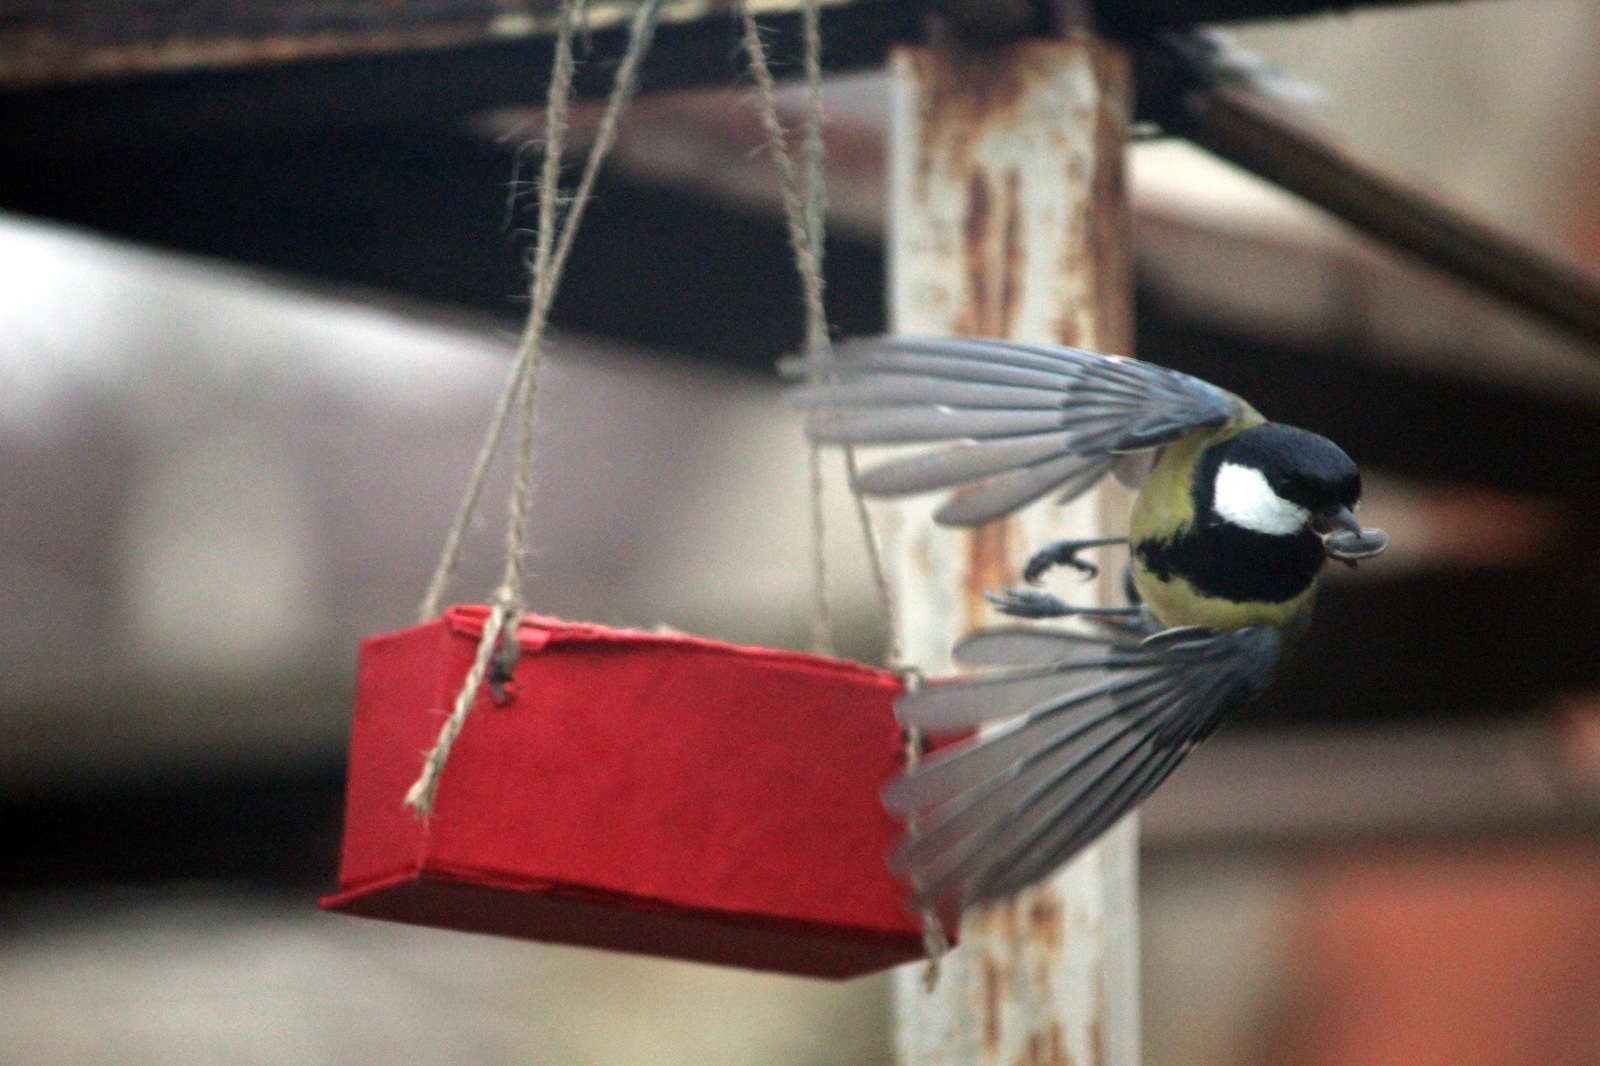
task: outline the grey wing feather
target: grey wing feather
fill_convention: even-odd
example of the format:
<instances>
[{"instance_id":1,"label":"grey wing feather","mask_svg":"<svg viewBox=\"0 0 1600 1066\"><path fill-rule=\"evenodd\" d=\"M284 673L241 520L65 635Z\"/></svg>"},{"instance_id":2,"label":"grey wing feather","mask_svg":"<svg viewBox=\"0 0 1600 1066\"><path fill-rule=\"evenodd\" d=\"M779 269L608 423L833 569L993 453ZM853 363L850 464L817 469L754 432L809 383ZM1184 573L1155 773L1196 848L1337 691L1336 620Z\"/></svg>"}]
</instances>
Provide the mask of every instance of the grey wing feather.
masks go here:
<instances>
[{"instance_id":1,"label":"grey wing feather","mask_svg":"<svg viewBox=\"0 0 1600 1066\"><path fill-rule=\"evenodd\" d=\"M943 525L975 525L996 518L1055 491L1063 502L1090 488L1126 455L1162 446L1199 427L1223 423L1234 413L1236 402L1228 393L1195 378L1146 363L1071 348L963 338L880 338L841 345L827 361L791 359L782 364L785 373L810 380L790 393L791 402L813 411L808 433L820 442L857 445L952 442L951 446L869 468L858 480L861 490L874 495L895 495L949 488L960 489L935 517Z\"/></svg>"},{"instance_id":2,"label":"grey wing feather","mask_svg":"<svg viewBox=\"0 0 1600 1066\"><path fill-rule=\"evenodd\" d=\"M1042 631L1002 630L979 634L962 643L963 654L1023 665L983 677L928 686L896 704L903 722L937 733L955 723L976 724L1011 709L1023 713L1017 723L938 752L890 784L883 798L890 811L913 818L918 830L898 846L891 863L910 882L915 903L951 915L969 904L1002 897L1045 877L1148 796L1225 715L1259 695L1271 680L1283 643L1276 627L1257 626L1234 631L1185 628L1164 631L1142 641Z\"/></svg>"},{"instance_id":3,"label":"grey wing feather","mask_svg":"<svg viewBox=\"0 0 1600 1066\"><path fill-rule=\"evenodd\" d=\"M853 377L847 382L825 386L799 386L789 392L790 401L798 406L811 406L818 402L829 406L870 407L934 403L980 408L992 407L1020 409L1060 407L1057 388L1022 387L899 375Z\"/></svg>"},{"instance_id":4,"label":"grey wing feather","mask_svg":"<svg viewBox=\"0 0 1600 1066\"><path fill-rule=\"evenodd\" d=\"M880 464L861 474L856 482L862 491L875 496L897 496L950 487L1039 462L1059 455L1071 441L1063 432L1009 439L961 442L939 450L922 452Z\"/></svg>"},{"instance_id":5,"label":"grey wing feather","mask_svg":"<svg viewBox=\"0 0 1600 1066\"><path fill-rule=\"evenodd\" d=\"M1096 483L1111 466L1111 461L1086 461L1082 456L1067 454L1030 466L1010 470L974 484L956 493L935 512L935 521L946 526L975 526L1008 513L1059 488L1064 503Z\"/></svg>"},{"instance_id":6,"label":"grey wing feather","mask_svg":"<svg viewBox=\"0 0 1600 1066\"><path fill-rule=\"evenodd\" d=\"M1155 453L1148 450L1120 455L1113 466L1113 475L1120 484L1129 489L1135 490L1140 489L1153 468Z\"/></svg>"},{"instance_id":7,"label":"grey wing feather","mask_svg":"<svg viewBox=\"0 0 1600 1066\"><path fill-rule=\"evenodd\" d=\"M977 631L957 643L952 653L957 662L969 666L1041 666L1071 662L1093 662L1104 656L1107 643L1105 638L1075 631L1033 626L998 626Z\"/></svg>"},{"instance_id":8,"label":"grey wing feather","mask_svg":"<svg viewBox=\"0 0 1600 1066\"><path fill-rule=\"evenodd\" d=\"M969 438L1001 438L1059 431L1062 423L1059 412L1031 409L957 408L941 405L926 405L863 409L847 408L815 418L807 431L813 439L823 443L876 444L925 442Z\"/></svg>"}]
</instances>

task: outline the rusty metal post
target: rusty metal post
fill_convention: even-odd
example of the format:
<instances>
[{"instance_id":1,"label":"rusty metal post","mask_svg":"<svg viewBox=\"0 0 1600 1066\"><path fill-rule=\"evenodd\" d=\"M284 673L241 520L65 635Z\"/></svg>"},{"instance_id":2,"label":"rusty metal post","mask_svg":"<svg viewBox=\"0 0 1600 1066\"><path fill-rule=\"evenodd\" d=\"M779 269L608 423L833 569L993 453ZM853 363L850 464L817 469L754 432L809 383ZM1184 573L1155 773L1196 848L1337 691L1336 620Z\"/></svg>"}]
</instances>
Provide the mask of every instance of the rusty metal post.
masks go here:
<instances>
[{"instance_id":1,"label":"rusty metal post","mask_svg":"<svg viewBox=\"0 0 1600 1066\"><path fill-rule=\"evenodd\" d=\"M892 58L890 300L893 329L898 333L982 335L1069 344L1115 353L1131 353L1130 221L1122 174L1132 91L1128 60L1118 49L1085 35L978 50L944 47L902 48ZM925 991L919 967L906 967L897 978L898 1054L905 1066L969 1066L1022 1063L1136 1066L1139 1058L1135 889L1136 827L1130 818L1050 881L1011 902L967 916L960 947L945 959L936 991ZM1120 490L1104 489L1064 509L1048 501L973 531L940 530L932 524L933 499L894 502L882 510L886 551L906 655L931 675L950 671L949 648L965 631L996 620L981 592L1016 580L1022 560L1049 539L1120 529L1127 502ZM1082 588L1087 600L1110 594L1114 581Z\"/></svg>"}]
</instances>

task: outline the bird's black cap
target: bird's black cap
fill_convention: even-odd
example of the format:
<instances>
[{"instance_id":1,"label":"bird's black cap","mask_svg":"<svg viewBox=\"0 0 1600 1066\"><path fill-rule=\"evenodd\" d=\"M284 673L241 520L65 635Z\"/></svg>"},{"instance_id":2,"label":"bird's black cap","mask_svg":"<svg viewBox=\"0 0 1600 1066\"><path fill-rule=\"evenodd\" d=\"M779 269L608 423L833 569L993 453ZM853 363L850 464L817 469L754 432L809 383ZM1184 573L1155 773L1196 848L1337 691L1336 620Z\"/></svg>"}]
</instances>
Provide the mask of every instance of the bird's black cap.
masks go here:
<instances>
[{"instance_id":1,"label":"bird's black cap","mask_svg":"<svg viewBox=\"0 0 1600 1066\"><path fill-rule=\"evenodd\" d=\"M1302 429L1275 423L1266 423L1243 431L1218 448L1217 460L1257 469L1279 496L1316 514L1331 510L1354 507L1361 497L1360 473L1356 465L1344 451L1325 437Z\"/></svg>"}]
</instances>

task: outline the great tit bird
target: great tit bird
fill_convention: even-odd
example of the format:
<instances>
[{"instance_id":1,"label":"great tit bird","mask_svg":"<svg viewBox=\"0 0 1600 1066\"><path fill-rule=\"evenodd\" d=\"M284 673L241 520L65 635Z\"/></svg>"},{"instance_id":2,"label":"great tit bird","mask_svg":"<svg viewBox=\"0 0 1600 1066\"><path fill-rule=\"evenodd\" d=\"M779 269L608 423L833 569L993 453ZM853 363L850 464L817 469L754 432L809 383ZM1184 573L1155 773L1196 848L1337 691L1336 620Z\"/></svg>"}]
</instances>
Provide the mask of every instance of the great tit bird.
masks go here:
<instances>
[{"instance_id":1,"label":"great tit bird","mask_svg":"<svg viewBox=\"0 0 1600 1066\"><path fill-rule=\"evenodd\" d=\"M941 525L976 526L1054 492L1066 503L1112 472L1137 490L1128 537L1056 542L1032 557L1023 573L1028 583L990 596L1004 613L1034 618L1081 616L1089 631L1015 627L980 630L955 647L958 662L994 669L977 677L928 683L897 701L901 722L930 734L955 734L1015 719L919 761L885 789L885 804L916 826L890 858L917 903L951 917L970 904L1004 897L1048 875L1144 799L1227 715L1266 689L1282 655L1308 624L1321 570L1329 557L1353 564L1384 549L1387 535L1360 526L1353 514L1361 493L1359 469L1341 449L1320 435L1267 421L1243 399L1196 378L1144 362L1069 348L992 340L893 337L847 343L825 362L792 360L785 372L809 379L789 395L811 413L807 432L817 442L853 445L952 443L880 464L859 474L859 490L879 497L955 488L935 517ZM1130 607L1076 608L1033 586L1054 565L1095 572L1078 552L1123 541L1129 545Z\"/></svg>"}]
</instances>

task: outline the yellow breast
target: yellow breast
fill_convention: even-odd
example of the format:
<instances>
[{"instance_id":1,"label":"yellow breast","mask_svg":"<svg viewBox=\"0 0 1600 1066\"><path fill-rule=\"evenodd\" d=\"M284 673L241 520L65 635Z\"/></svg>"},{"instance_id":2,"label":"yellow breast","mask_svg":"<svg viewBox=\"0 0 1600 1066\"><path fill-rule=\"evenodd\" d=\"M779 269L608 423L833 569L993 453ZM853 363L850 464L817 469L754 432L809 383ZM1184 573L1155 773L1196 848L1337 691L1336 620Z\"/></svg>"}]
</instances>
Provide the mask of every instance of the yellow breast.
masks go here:
<instances>
[{"instance_id":1,"label":"yellow breast","mask_svg":"<svg viewBox=\"0 0 1600 1066\"><path fill-rule=\"evenodd\" d=\"M1284 602L1238 602L1202 595L1188 580L1176 575L1164 580L1135 563L1134 583L1149 609L1163 625L1169 627L1190 625L1229 630L1260 624L1269 624L1289 629L1307 616L1315 601L1318 585L1315 581L1299 596Z\"/></svg>"}]
</instances>

